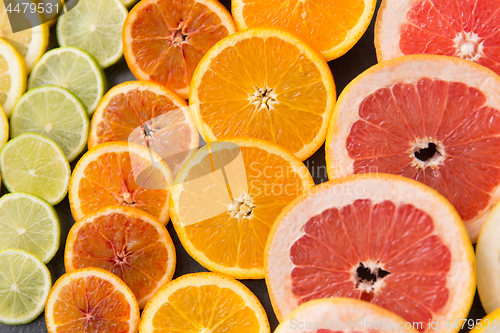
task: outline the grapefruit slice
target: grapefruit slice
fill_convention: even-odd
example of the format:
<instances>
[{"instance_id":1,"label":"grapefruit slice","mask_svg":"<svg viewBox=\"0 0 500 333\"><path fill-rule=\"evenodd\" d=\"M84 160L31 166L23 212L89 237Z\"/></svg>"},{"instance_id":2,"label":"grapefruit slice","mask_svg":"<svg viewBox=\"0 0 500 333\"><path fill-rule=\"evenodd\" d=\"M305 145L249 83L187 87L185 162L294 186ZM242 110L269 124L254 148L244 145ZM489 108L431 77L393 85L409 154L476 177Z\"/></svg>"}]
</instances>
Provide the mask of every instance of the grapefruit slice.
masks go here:
<instances>
[{"instance_id":1,"label":"grapefruit slice","mask_svg":"<svg viewBox=\"0 0 500 333\"><path fill-rule=\"evenodd\" d=\"M70 180L69 191L69 202L73 217L77 221L86 215L92 213L101 208L114 205L121 205L139 209L157 218L165 225L169 219L169 209L168 204L170 196L169 186L173 181L172 174L163 160L153 151L143 146L134 143L118 142L108 142L96 146L85 154L76 165Z\"/></svg>"},{"instance_id":2,"label":"grapefruit slice","mask_svg":"<svg viewBox=\"0 0 500 333\"><path fill-rule=\"evenodd\" d=\"M379 172L397 174L420 181L434 188L452 203L463 219L472 241L476 241L481 227L494 204L500 200L500 100L498 92L500 88L500 78L491 71L472 62L456 58L431 55L415 55L400 58L379 64L366 71L348 85L339 98L327 135L326 158L329 178L333 179L355 173Z\"/></svg>"},{"instance_id":3,"label":"grapefruit slice","mask_svg":"<svg viewBox=\"0 0 500 333\"><path fill-rule=\"evenodd\" d=\"M260 26L276 26L284 28L296 33L317 50L321 52L328 62L343 55L351 49L362 36L368 27L374 14L377 0L344 0L340 1L324 0L292 0L280 2L265 0L231 0L231 6L234 19L239 30Z\"/></svg>"},{"instance_id":4,"label":"grapefruit slice","mask_svg":"<svg viewBox=\"0 0 500 333\"><path fill-rule=\"evenodd\" d=\"M395 313L410 323L419 323L418 331L428 331L428 322L440 322L434 332L455 332L454 327L445 327L445 323L466 318L471 307L475 291L475 270L473 249L466 231L457 212L447 200L431 188L408 178L387 174L362 174L331 181L315 187L309 194L299 197L286 207L277 218L270 233L265 252L265 265L266 281L274 310L280 321L299 305L313 299L337 297L346 297L364 300L383 307Z\"/></svg>"},{"instance_id":5,"label":"grapefruit slice","mask_svg":"<svg viewBox=\"0 0 500 333\"><path fill-rule=\"evenodd\" d=\"M141 316L140 333L187 332L198 332L202 333L209 332L244 333L248 332L257 333L270 333L270 329L267 316L258 298L243 284L224 275L213 273L196 273L182 276L169 283L153 296L146 306Z\"/></svg>"},{"instance_id":6,"label":"grapefruit slice","mask_svg":"<svg viewBox=\"0 0 500 333\"><path fill-rule=\"evenodd\" d=\"M64 259L66 271L70 272L76 269L90 267L97 267L109 271L122 279L133 292L136 297L141 309L145 306L146 302L165 284L172 279L175 270L176 258L174 245L167 231L158 219L138 209L122 206L110 206L85 216L72 227L67 238Z\"/></svg>"},{"instance_id":7,"label":"grapefruit slice","mask_svg":"<svg viewBox=\"0 0 500 333\"><path fill-rule=\"evenodd\" d=\"M348 298L339 297L331 299L322 299L309 301L301 305L291 312L280 324L273 333L295 333L301 329L305 329L309 333L348 333L352 332L365 333L394 333L398 332L403 333L417 333L418 331L413 328L413 324L407 322L402 318L394 313L383 308L363 301Z\"/></svg>"},{"instance_id":8,"label":"grapefruit slice","mask_svg":"<svg viewBox=\"0 0 500 333\"><path fill-rule=\"evenodd\" d=\"M124 53L126 61L130 69L137 79L157 82L171 89L184 98L188 99L190 82L194 71L199 61L210 48L221 39L235 32L236 28L229 12L216 0L143 0L131 10L125 21L123 32Z\"/></svg>"},{"instance_id":9,"label":"grapefruit slice","mask_svg":"<svg viewBox=\"0 0 500 333\"><path fill-rule=\"evenodd\" d=\"M45 316L48 333L77 332L135 333L138 327L140 316L136 298L132 292L122 280L105 270L98 268L84 268L67 273L59 278L50 291L45 308Z\"/></svg>"},{"instance_id":10,"label":"grapefruit slice","mask_svg":"<svg viewBox=\"0 0 500 333\"><path fill-rule=\"evenodd\" d=\"M275 218L287 204L300 194L305 193L314 186L313 179L304 164L293 155L277 145L261 140L245 138L239 138L225 141L214 142L196 152L180 171L171 189L172 195L170 210L174 226L181 242L188 253L203 266L213 271L241 279L264 279L263 254L266 240Z\"/></svg>"},{"instance_id":11,"label":"grapefruit slice","mask_svg":"<svg viewBox=\"0 0 500 333\"><path fill-rule=\"evenodd\" d=\"M102 99L92 118L88 144L89 150L98 144L115 141L125 141L134 142L148 147L160 155L167 163L174 177L182 165L199 146L199 135L189 113L186 101L169 90L158 84L145 81L132 81L120 84L112 88Z\"/></svg>"},{"instance_id":12,"label":"grapefruit slice","mask_svg":"<svg viewBox=\"0 0 500 333\"><path fill-rule=\"evenodd\" d=\"M335 85L331 71L323 57L295 35L279 28L261 27L238 32L222 40L208 52L200 63L193 77L189 102L201 134L206 142L235 137L249 137L262 139L276 143L286 148L304 161L320 148L325 139L327 125L332 113L336 98Z\"/></svg>"},{"instance_id":13,"label":"grapefruit slice","mask_svg":"<svg viewBox=\"0 0 500 333\"><path fill-rule=\"evenodd\" d=\"M473 61L487 67L500 74L500 53L499 49L500 35L497 28L500 24L499 5L498 0L484 0L480 1L462 0L384 0L378 13L375 29L375 43L378 60L383 61L410 54L433 54L457 57Z\"/></svg>"}]
</instances>

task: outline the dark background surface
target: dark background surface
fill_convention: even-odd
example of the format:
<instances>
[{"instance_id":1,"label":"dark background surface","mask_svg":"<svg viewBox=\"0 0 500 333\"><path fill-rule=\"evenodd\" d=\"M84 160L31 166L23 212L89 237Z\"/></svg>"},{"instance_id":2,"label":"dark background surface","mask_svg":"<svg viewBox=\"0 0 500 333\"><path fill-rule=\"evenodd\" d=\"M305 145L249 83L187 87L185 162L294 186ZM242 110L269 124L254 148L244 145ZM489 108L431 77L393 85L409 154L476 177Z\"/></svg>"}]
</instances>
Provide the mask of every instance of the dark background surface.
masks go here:
<instances>
[{"instance_id":1,"label":"dark background surface","mask_svg":"<svg viewBox=\"0 0 500 333\"><path fill-rule=\"evenodd\" d=\"M331 61L329 65L334 77L338 95L343 90L345 86L357 76L377 62L374 45L373 46L375 14L372 22L367 31L357 44L345 55L338 59ZM67 197L55 207L61 220L61 244L58 253L47 265L52 275L53 283L65 272L63 260L65 242L69 230L74 223L70 210L69 203ZM187 254L180 242L170 221L167 227L175 245L177 254L177 265L174 278L189 273L208 271ZM243 280L242 282L259 298L267 313L272 331L276 328L278 322L272 309L264 280ZM317 184L327 181L324 144L314 155L305 162ZM108 88L126 81L135 80L123 57L118 63L105 70L108 81ZM30 324L14 326L8 326L0 323L0 333L37 333L48 332L45 325L44 312ZM475 319L482 318L485 314L478 297L477 293L468 318ZM57 47L54 26L51 30L51 40L50 47ZM223 4L230 10L230 0L222 0ZM70 166L74 167L78 158ZM380 4L380 0L378 0L377 11ZM465 328L461 333L468 332ZM5 193L4 187L1 193Z\"/></svg>"}]
</instances>

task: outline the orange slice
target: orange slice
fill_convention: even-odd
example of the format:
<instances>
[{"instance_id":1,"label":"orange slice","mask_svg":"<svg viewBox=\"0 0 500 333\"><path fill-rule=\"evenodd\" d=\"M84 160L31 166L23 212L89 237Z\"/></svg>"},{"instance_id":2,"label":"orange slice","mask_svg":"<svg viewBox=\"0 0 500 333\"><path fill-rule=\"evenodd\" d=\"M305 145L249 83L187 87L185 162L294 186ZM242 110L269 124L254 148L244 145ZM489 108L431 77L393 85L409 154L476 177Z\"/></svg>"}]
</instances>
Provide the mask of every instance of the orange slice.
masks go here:
<instances>
[{"instance_id":1,"label":"orange slice","mask_svg":"<svg viewBox=\"0 0 500 333\"><path fill-rule=\"evenodd\" d=\"M331 120L326 146L326 158L329 180L355 173L377 172L392 173L418 180L434 188L448 199L461 215L471 238L475 242L482 226L492 208L500 199L500 99L498 93L500 89L500 78L491 71L472 62L456 58L430 55L415 55L396 59L377 65L366 71L348 85L342 93L336 106L335 117Z\"/></svg>"},{"instance_id":2,"label":"orange slice","mask_svg":"<svg viewBox=\"0 0 500 333\"><path fill-rule=\"evenodd\" d=\"M165 225L169 219L169 209L168 204L170 196L169 186L173 181L172 174L163 160L153 151L143 146L134 143L116 142L110 142L96 146L85 154L77 164L70 179L69 192L69 198L70 206L74 219L78 220L91 213L101 208L114 205L122 205L137 208L157 218Z\"/></svg>"},{"instance_id":3,"label":"orange slice","mask_svg":"<svg viewBox=\"0 0 500 333\"><path fill-rule=\"evenodd\" d=\"M178 236L187 252L201 264L211 270L242 279L259 279L264 277L263 264L263 253L266 240L275 218L287 204L297 196L307 191L314 185L311 175L302 162L280 147L258 139L242 139L214 142L195 153L177 175L175 183L171 188L172 192L171 212L172 220Z\"/></svg>"},{"instance_id":4,"label":"orange slice","mask_svg":"<svg viewBox=\"0 0 500 333\"><path fill-rule=\"evenodd\" d=\"M323 299L310 301L298 307L287 316L280 324L273 333L296 333L299 329L304 329L311 333L348 333L352 332L367 333L371 333L375 332L382 333L418 333L416 326L412 323L407 322L399 316L381 307L363 301L347 298L340 297L331 299Z\"/></svg>"},{"instance_id":5,"label":"orange slice","mask_svg":"<svg viewBox=\"0 0 500 333\"><path fill-rule=\"evenodd\" d=\"M133 293L122 280L105 270L98 268L84 268L65 274L58 279L50 291L45 308L45 316L48 333L85 332L128 333L136 333L139 323L140 316L137 301Z\"/></svg>"},{"instance_id":6,"label":"orange slice","mask_svg":"<svg viewBox=\"0 0 500 333\"><path fill-rule=\"evenodd\" d=\"M64 260L66 271L70 272L76 269L90 267L97 267L107 270L121 278L133 292L137 299L140 308L144 307L147 301L165 284L173 278L176 262L175 247L165 227L154 217L140 210L123 206L111 206L99 210L86 216L71 227L66 243Z\"/></svg>"},{"instance_id":7,"label":"orange slice","mask_svg":"<svg viewBox=\"0 0 500 333\"><path fill-rule=\"evenodd\" d=\"M92 118L88 144L89 149L100 143L115 141L128 141L144 145L156 152L166 161L174 177L182 165L198 147L199 141L199 135L190 116L186 101L179 97L168 89L158 84L145 81L132 81L120 84L114 87L103 97Z\"/></svg>"},{"instance_id":8,"label":"orange slice","mask_svg":"<svg viewBox=\"0 0 500 333\"><path fill-rule=\"evenodd\" d=\"M324 58L293 34L277 28L253 28L232 35L221 41L209 51L200 63L193 77L189 101L202 135L206 142L233 137L250 137L264 139L278 144L286 148L302 160L307 159L321 146L325 139L327 124L332 113L336 97L335 86L331 72Z\"/></svg>"},{"instance_id":9,"label":"orange slice","mask_svg":"<svg viewBox=\"0 0 500 333\"><path fill-rule=\"evenodd\" d=\"M435 190L416 181L400 176L380 173L357 175L328 182L315 187L308 195L303 195L287 206L276 220L267 242L265 256L266 281L272 304L278 319L284 318L299 305L313 299L339 297L360 299L388 309L414 325L418 324L418 331L423 332L429 331L429 322L438 322L432 332L458 332L460 326L456 329L448 324L467 317L475 294L475 258L470 240L458 214L451 204Z\"/></svg>"},{"instance_id":10,"label":"orange slice","mask_svg":"<svg viewBox=\"0 0 500 333\"><path fill-rule=\"evenodd\" d=\"M212 273L198 273L184 275L169 283L153 296L146 306L142 314L140 326L140 333L187 332L214 332L237 333L270 333L270 328L266 314L258 299L249 289L239 282L223 275Z\"/></svg>"},{"instance_id":11,"label":"orange slice","mask_svg":"<svg viewBox=\"0 0 500 333\"><path fill-rule=\"evenodd\" d=\"M184 98L189 96L189 87L192 75L199 61L210 48L221 39L235 32L236 28L229 12L217 0L143 0L131 10L124 24L123 35L124 53L128 66L138 80L147 80L159 83L171 89Z\"/></svg>"},{"instance_id":12,"label":"orange slice","mask_svg":"<svg viewBox=\"0 0 500 333\"><path fill-rule=\"evenodd\" d=\"M265 0L231 0L232 11L235 22L239 30L260 26L276 26L286 28L298 34L308 43L323 54L327 61L335 59L343 55L353 47L362 36L368 27L374 14L377 0L289 0L280 2Z\"/></svg>"}]
</instances>

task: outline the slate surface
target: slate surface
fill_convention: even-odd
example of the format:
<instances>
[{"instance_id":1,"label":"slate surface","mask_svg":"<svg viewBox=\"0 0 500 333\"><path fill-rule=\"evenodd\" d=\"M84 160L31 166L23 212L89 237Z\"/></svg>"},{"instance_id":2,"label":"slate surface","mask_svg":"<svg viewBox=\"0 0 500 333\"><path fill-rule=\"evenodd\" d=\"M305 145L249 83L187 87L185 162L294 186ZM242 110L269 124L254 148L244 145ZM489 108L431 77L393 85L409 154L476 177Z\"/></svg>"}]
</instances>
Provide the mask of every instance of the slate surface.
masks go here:
<instances>
[{"instance_id":1,"label":"slate surface","mask_svg":"<svg viewBox=\"0 0 500 333\"><path fill-rule=\"evenodd\" d=\"M373 44L375 17L368 30L356 45L344 56L329 63L334 77L338 95L346 85L358 75L376 63L376 56ZM55 207L59 215L62 224L61 239L61 246L57 254L47 265L52 274L53 282L65 273L63 261L64 248L67 234L74 222L70 212L69 203L67 197ZM177 253L177 265L174 278L189 273L207 271L187 254L180 242L170 222L167 228L174 242ZM272 330L276 328L278 322L273 312L264 280L246 280L242 282L256 294L267 312ZM324 152L324 145L309 159L305 163L311 172L316 184L327 181ZM127 66L125 60L121 59L117 64L105 70L109 88L125 81L135 80ZM0 333L42 333L47 332L43 313L29 325L9 326L0 323ZM482 318L485 314L476 292L474 303L469 315L471 319ZM51 32L51 47L57 47L54 28ZM230 0L222 0L223 4L230 10ZM469 332L465 328L461 333ZM71 164L74 167L76 161ZM1 193L5 193L4 187Z\"/></svg>"}]
</instances>

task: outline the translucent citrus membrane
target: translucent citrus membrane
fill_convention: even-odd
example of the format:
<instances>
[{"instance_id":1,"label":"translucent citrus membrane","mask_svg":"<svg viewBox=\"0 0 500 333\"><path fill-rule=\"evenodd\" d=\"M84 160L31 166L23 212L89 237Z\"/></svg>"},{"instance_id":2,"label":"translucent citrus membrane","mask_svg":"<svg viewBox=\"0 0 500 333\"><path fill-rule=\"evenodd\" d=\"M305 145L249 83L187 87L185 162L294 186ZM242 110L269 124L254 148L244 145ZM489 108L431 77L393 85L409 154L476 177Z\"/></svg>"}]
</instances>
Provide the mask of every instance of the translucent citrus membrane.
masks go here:
<instances>
[{"instance_id":1,"label":"translucent citrus membrane","mask_svg":"<svg viewBox=\"0 0 500 333\"><path fill-rule=\"evenodd\" d=\"M237 294L229 288L221 288L215 285L205 285L198 287L187 287L177 290L168 297L168 302L165 302L158 310L154 316L152 321L155 333L166 332L192 332L233 333L242 332L255 333L260 332L260 327L259 322L253 310L246 306L244 300Z\"/></svg>"},{"instance_id":2,"label":"translucent citrus membrane","mask_svg":"<svg viewBox=\"0 0 500 333\"><path fill-rule=\"evenodd\" d=\"M370 200L357 200L339 209L331 208L310 219L304 226L305 235L295 242L290 249L290 258L295 266L291 272L292 292L298 298L300 304L312 299L335 297L347 297L365 300L386 308L410 322L421 322L424 330L433 316L443 310L448 300L447 275L451 267L451 252L434 232L434 222L428 214L409 204L396 204L390 201L375 203Z\"/></svg>"},{"instance_id":3,"label":"translucent citrus membrane","mask_svg":"<svg viewBox=\"0 0 500 333\"><path fill-rule=\"evenodd\" d=\"M280 2L276 2L263 0L244 0L243 15L247 27L266 26L270 25L283 27L299 34L302 38L319 51L328 51L341 43L348 37L349 31L355 27L359 20L365 9L365 4L363 0L345 0L341 1L321 0L292 0Z\"/></svg>"},{"instance_id":4,"label":"translucent citrus membrane","mask_svg":"<svg viewBox=\"0 0 500 333\"><path fill-rule=\"evenodd\" d=\"M350 156L354 161L354 173L377 172L397 174L420 181L434 188L451 202L465 221L475 217L487 207L491 199L491 194L500 184L500 112L488 106L486 96L480 91L458 82L452 82L423 78L415 84L403 83L377 90L365 99L360 106L358 114L360 119L353 124L346 141L346 148ZM418 142L434 143L439 150L433 154L440 154L439 162L422 168L415 151Z\"/></svg>"},{"instance_id":5,"label":"translucent citrus membrane","mask_svg":"<svg viewBox=\"0 0 500 333\"><path fill-rule=\"evenodd\" d=\"M500 75L500 34L498 30L500 23L500 16L498 10L498 1L494 0L476 1L469 1L421 0L415 2L407 14L407 22L402 28L399 44L402 54L435 54L459 57L471 60L491 69Z\"/></svg>"},{"instance_id":6,"label":"translucent citrus membrane","mask_svg":"<svg viewBox=\"0 0 500 333\"><path fill-rule=\"evenodd\" d=\"M297 47L276 37L263 38L254 37L239 41L232 47L226 48L211 61L210 68L202 77L198 90L199 112L202 119L211 129L214 136L220 139L239 136L261 138L278 144L295 153L314 140L320 131L328 97L320 72L313 62L306 57ZM309 130L298 133L296 128L306 128Z\"/></svg>"},{"instance_id":7,"label":"translucent citrus membrane","mask_svg":"<svg viewBox=\"0 0 500 333\"><path fill-rule=\"evenodd\" d=\"M304 191L303 181L284 158L255 147L240 147L221 142L210 144L211 151L192 167L182 185L183 187L178 199L178 212L180 223L184 226L187 237L194 247L205 254L209 260L227 267L236 267L247 269L263 267L263 254L266 240L274 220L283 207ZM191 221L188 226L184 221Z\"/></svg>"},{"instance_id":8,"label":"translucent citrus membrane","mask_svg":"<svg viewBox=\"0 0 500 333\"><path fill-rule=\"evenodd\" d=\"M77 278L71 281L68 285L63 287L53 307L54 318L57 333L82 332L128 332L130 328L128 321L132 312L125 296L114 287L112 283L94 276L91 276L83 278Z\"/></svg>"},{"instance_id":9,"label":"translucent citrus membrane","mask_svg":"<svg viewBox=\"0 0 500 333\"><path fill-rule=\"evenodd\" d=\"M153 162L134 153L125 152L103 153L96 160L89 163L79 184L78 193L82 214L86 215L106 206L115 205L123 205L133 207L144 211L158 218L161 216L169 192L165 177L152 163Z\"/></svg>"},{"instance_id":10,"label":"translucent citrus membrane","mask_svg":"<svg viewBox=\"0 0 500 333\"><path fill-rule=\"evenodd\" d=\"M71 264L73 268L97 267L107 270L121 278L133 292L140 303L158 287L158 283L163 279L171 264L168 251L162 238L154 226L138 217L131 217L121 213L113 213L97 217L89 223L85 222L78 230L74 236L75 240L72 250Z\"/></svg>"},{"instance_id":11,"label":"translucent citrus membrane","mask_svg":"<svg viewBox=\"0 0 500 333\"><path fill-rule=\"evenodd\" d=\"M192 0L162 1L152 2L137 12L137 16L132 24L131 31L132 40L131 45L132 51L138 66L152 81L160 83L173 89L181 89L189 86L194 71L198 63L206 52L219 40L229 35L229 32L218 16L205 5Z\"/></svg>"}]
</instances>

